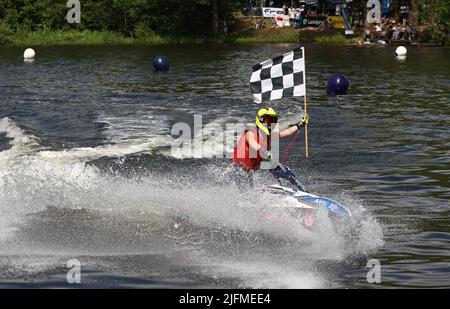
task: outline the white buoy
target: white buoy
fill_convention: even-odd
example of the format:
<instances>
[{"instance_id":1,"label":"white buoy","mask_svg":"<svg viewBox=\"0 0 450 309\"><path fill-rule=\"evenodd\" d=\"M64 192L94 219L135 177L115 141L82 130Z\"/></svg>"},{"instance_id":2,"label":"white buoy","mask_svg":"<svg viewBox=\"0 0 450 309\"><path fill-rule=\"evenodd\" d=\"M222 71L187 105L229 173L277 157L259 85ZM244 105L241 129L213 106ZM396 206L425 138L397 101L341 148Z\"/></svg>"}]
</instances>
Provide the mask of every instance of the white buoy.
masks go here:
<instances>
[{"instance_id":1,"label":"white buoy","mask_svg":"<svg viewBox=\"0 0 450 309\"><path fill-rule=\"evenodd\" d=\"M407 50L404 46L400 46L396 49L395 54L395 56L406 56L407 52Z\"/></svg>"},{"instance_id":2,"label":"white buoy","mask_svg":"<svg viewBox=\"0 0 450 309\"><path fill-rule=\"evenodd\" d=\"M23 56L25 60L26 59L34 59L35 55L36 55L35 51L31 48L27 48L24 52Z\"/></svg>"}]
</instances>

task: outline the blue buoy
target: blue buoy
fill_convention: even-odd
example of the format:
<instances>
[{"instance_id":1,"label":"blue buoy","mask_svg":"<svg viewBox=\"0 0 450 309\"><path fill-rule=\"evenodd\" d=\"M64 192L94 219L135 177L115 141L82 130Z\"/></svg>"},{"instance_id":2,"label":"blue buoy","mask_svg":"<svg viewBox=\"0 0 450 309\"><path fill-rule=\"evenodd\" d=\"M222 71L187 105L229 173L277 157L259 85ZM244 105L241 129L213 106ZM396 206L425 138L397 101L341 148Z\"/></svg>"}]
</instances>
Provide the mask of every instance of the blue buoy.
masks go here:
<instances>
[{"instance_id":1,"label":"blue buoy","mask_svg":"<svg viewBox=\"0 0 450 309\"><path fill-rule=\"evenodd\" d=\"M168 71L169 69L169 61L167 57L163 55L159 55L155 57L153 61L153 66L156 72L157 71Z\"/></svg>"},{"instance_id":2,"label":"blue buoy","mask_svg":"<svg viewBox=\"0 0 450 309\"><path fill-rule=\"evenodd\" d=\"M347 79L344 75L338 74L331 76L328 81L327 90L327 94L332 96L337 95L342 95L346 94L347 88L348 90L349 83Z\"/></svg>"}]
</instances>

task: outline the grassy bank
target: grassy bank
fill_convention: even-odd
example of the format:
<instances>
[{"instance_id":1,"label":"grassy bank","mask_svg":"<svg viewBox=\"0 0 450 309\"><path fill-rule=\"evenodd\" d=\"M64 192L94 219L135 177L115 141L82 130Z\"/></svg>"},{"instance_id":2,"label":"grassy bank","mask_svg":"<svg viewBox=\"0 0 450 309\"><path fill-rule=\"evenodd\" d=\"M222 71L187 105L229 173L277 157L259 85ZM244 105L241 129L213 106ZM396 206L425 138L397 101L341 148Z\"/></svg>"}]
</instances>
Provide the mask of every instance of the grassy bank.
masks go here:
<instances>
[{"instance_id":1,"label":"grassy bank","mask_svg":"<svg viewBox=\"0 0 450 309\"><path fill-rule=\"evenodd\" d=\"M6 40L3 41L4 45L26 46L66 45L134 45L158 45L174 43L176 44L191 43L203 43L204 39L192 38L165 38L155 34L138 37L139 38L126 36L115 32L105 31L95 31L85 30L81 31L73 30L66 31L62 30L50 31L52 30L42 30L34 32L21 32L8 36Z\"/></svg>"},{"instance_id":2,"label":"grassy bank","mask_svg":"<svg viewBox=\"0 0 450 309\"><path fill-rule=\"evenodd\" d=\"M300 43L339 44L353 44L355 39L347 38L342 34L334 33L321 33L309 31L301 31L294 29L270 29L270 32L262 31L253 33L245 32L239 32L216 38L162 37L158 35L145 36L141 37L128 37L115 32L101 31L103 32L86 30L82 31L69 30L71 31L41 31L15 34L7 38L2 45L26 46L49 45L152 45L175 44L207 43Z\"/></svg>"},{"instance_id":3,"label":"grassy bank","mask_svg":"<svg viewBox=\"0 0 450 309\"><path fill-rule=\"evenodd\" d=\"M78 30L55 30L43 29L35 32L23 31L14 32L8 31L0 31L0 43L4 45L24 46L53 45L149 45L175 44L198 43L308 43L331 44L354 44L354 39L344 36L343 30L312 31L289 28L274 29L268 26L261 29L254 29L249 19L237 22L234 31L227 35L223 35L216 38L207 37L203 38L183 37L163 37L153 32L147 30L137 31L131 36L127 36L116 32L104 31Z\"/></svg>"}]
</instances>

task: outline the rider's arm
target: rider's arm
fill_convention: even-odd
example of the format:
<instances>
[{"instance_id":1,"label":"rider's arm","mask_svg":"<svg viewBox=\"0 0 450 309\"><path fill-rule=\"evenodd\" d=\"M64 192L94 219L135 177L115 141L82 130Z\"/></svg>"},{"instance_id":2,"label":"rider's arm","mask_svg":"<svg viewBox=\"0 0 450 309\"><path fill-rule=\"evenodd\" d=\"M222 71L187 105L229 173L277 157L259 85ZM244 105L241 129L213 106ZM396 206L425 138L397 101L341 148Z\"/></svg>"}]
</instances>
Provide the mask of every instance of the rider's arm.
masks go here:
<instances>
[{"instance_id":1,"label":"rider's arm","mask_svg":"<svg viewBox=\"0 0 450 309\"><path fill-rule=\"evenodd\" d=\"M290 135L296 132L309 123L309 119L308 115L304 115L301 121L298 123L291 125L287 128L279 132L279 138L282 138Z\"/></svg>"},{"instance_id":2,"label":"rider's arm","mask_svg":"<svg viewBox=\"0 0 450 309\"><path fill-rule=\"evenodd\" d=\"M255 134L250 131L247 131L245 137L246 135L246 139L251 149L252 148L255 152L255 153L260 150L261 146L256 140Z\"/></svg>"},{"instance_id":3,"label":"rider's arm","mask_svg":"<svg viewBox=\"0 0 450 309\"><path fill-rule=\"evenodd\" d=\"M286 137L296 132L300 129L300 125L296 125L298 124L291 126L279 132L279 137L282 138Z\"/></svg>"},{"instance_id":4,"label":"rider's arm","mask_svg":"<svg viewBox=\"0 0 450 309\"><path fill-rule=\"evenodd\" d=\"M272 160L272 154L268 150L264 148L258 143L254 134L253 132L247 131L245 136L250 148L254 151L255 155L258 151L261 157L267 160Z\"/></svg>"}]
</instances>

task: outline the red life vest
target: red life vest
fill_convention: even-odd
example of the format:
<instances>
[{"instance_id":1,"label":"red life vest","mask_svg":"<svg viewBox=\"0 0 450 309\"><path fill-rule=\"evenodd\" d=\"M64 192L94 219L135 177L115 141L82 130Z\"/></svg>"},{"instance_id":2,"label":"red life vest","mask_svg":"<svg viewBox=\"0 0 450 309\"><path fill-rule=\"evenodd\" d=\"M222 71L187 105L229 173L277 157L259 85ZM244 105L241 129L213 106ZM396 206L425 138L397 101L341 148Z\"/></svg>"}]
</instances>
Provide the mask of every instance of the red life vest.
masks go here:
<instances>
[{"instance_id":1,"label":"red life vest","mask_svg":"<svg viewBox=\"0 0 450 309\"><path fill-rule=\"evenodd\" d=\"M268 137L265 139L260 137L260 131L256 128L249 128L244 130L234 150L232 160L237 164L247 170L255 170L259 168L263 158L260 156L259 151L255 154L254 151L250 152L250 148L249 144L246 139L246 134L249 130L256 136L256 140L260 146L267 150L270 145L270 138Z\"/></svg>"}]
</instances>

